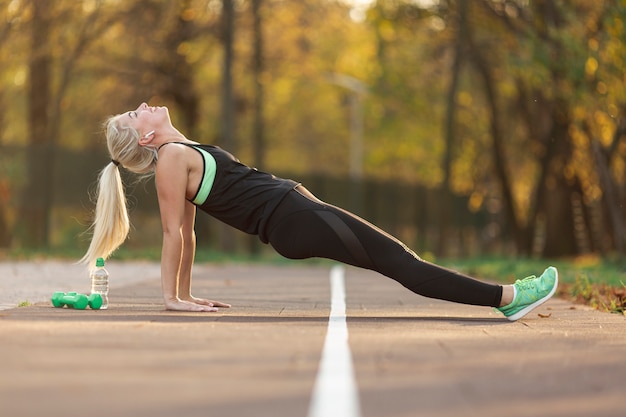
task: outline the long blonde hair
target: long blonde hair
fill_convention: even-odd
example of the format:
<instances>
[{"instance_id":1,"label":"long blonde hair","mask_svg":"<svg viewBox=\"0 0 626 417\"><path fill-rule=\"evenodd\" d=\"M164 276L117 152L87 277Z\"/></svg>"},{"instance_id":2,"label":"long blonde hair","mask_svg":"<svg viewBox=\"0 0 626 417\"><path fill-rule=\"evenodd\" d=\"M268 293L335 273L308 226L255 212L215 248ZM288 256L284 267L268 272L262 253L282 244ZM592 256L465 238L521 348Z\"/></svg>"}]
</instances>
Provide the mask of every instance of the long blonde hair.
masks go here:
<instances>
[{"instance_id":1,"label":"long blonde hair","mask_svg":"<svg viewBox=\"0 0 626 417\"><path fill-rule=\"evenodd\" d=\"M140 135L137 130L120 122L121 114L109 118L105 123L107 145L112 161L104 167L99 174L96 205L94 219L90 229L92 230L92 240L86 253L80 261L94 269L97 258L108 258L127 238L130 228L125 191L119 169L120 165L130 171L145 177L153 174L156 165L157 155L157 149L138 145Z\"/></svg>"}]
</instances>

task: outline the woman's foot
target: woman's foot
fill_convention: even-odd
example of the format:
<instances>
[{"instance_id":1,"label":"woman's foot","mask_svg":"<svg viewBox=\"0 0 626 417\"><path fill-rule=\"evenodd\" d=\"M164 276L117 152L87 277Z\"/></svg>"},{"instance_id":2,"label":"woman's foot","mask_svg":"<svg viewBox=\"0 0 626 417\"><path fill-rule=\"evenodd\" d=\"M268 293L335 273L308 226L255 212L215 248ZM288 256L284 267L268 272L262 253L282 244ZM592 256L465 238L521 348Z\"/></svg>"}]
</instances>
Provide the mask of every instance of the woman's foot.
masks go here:
<instances>
[{"instance_id":1,"label":"woman's foot","mask_svg":"<svg viewBox=\"0 0 626 417\"><path fill-rule=\"evenodd\" d=\"M515 282L515 296L512 302L505 306L497 308L503 313L508 320L513 321L519 320L534 309L547 301L555 292L558 285L558 272L556 268L551 266L547 268L539 278L531 276Z\"/></svg>"}]
</instances>

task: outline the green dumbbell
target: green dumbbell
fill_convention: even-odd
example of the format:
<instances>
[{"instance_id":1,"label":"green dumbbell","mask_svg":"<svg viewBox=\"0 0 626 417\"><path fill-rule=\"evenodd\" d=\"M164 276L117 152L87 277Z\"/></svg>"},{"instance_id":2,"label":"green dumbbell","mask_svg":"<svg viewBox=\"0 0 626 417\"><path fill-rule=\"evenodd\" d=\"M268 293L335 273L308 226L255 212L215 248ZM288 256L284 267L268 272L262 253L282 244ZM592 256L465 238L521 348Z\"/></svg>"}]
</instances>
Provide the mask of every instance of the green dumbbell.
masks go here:
<instances>
[{"instance_id":1,"label":"green dumbbell","mask_svg":"<svg viewBox=\"0 0 626 417\"><path fill-rule=\"evenodd\" d=\"M84 294L79 294L75 292L70 292L66 293L60 292L55 292L52 297L51 300L54 307L61 308L66 305L70 308L83 310L88 306L94 309L99 309L102 304L102 298L100 294L92 294L88 296Z\"/></svg>"}]
</instances>

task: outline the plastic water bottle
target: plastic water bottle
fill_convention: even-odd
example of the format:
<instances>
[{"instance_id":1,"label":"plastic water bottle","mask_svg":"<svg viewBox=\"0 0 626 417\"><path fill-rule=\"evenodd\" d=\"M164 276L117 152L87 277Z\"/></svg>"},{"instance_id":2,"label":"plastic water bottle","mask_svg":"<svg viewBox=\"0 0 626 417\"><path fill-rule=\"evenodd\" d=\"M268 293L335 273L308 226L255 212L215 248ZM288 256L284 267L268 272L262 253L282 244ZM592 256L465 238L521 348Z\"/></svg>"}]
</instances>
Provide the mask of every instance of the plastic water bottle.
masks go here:
<instances>
[{"instance_id":1,"label":"plastic water bottle","mask_svg":"<svg viewBox=\"0 0 626 417\"><path fill-rule=\"evenodd\" d=\"M104 267L104 258L98 258L96 262L96 269L92 271L91 276L91 294L100 294L102 298L102 304L100 309L108 309L108 280L109 276L108 272Z\"/></svg>"}]
</instances>

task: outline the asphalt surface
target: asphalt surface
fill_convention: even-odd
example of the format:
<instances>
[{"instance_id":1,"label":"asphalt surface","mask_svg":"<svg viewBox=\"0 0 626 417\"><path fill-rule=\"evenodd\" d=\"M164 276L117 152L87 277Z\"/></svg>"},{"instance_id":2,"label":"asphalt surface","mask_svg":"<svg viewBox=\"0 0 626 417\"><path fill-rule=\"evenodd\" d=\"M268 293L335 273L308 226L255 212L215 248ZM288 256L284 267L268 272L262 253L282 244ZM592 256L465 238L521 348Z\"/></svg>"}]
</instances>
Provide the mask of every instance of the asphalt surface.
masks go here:
<instances>
[{"instance_id":1,"label":"asphalt surface","mask_svg":"<svg viewBox=\"0 0 626 417\"><path fill-rule=\"evenodd\" d=\"M0 290L22 286L22 290L1 296L0 327L0 415L10 417L31 416L179 416L288 417L307 416L328 324L330 302L329 267L294 264L287 266L228 265L224 266L196 265L194 272L194 295L231 303L234 307L214 313L181 313L164 311L161 302L158 264L111 264L110 308L104 311L56 309L47 300L53 291L87 291L88 285L80 270L68 264L43 262L39 264L0 264ZM489 308L467 306L427 299L413 294L392 281L368 271L348 267L346 281L349 345L352 353L361 416L622 416L625 412L626 372L626 319L622 316L599 312L554 298L519 322L511 323ZM33 270L56 276L60 280L46 283L32 278ZM34 304L27 307L9 308L27 299Z\"/></svg>"}]
</instances>

